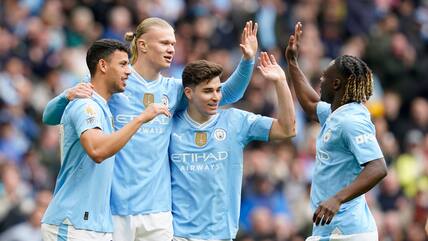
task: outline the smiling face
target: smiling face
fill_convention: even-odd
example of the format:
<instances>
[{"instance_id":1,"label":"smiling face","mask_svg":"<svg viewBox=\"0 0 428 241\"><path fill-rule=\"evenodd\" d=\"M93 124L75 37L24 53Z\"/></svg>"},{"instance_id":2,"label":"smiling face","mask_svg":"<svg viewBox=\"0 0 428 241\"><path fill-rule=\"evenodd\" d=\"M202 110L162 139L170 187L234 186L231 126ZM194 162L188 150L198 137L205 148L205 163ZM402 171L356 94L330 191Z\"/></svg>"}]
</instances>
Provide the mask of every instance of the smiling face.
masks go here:
<instances>
[{"instance_id":1,"label":"smiling face","mask_svg":"<svg viewBox=\"0 0 428 241\"><path fill-rule=\"evenodd\" d=\"M213 115L217 113L220 101L222 97L221 88L221 82L219 76L217 76L210 80L201 82L197 85L192 87L185 87L185 93L189 101L189 107L196 110L202 117L208 118Z\"/></svg>"},{"instance_id":2,"label":"smiling face","mask_svg":"<svg viewBox=\"0 0 428 241\"><path fill-rule=\"evenodd\" d=\"M128 77L131 72L129 66L128 54L122 51L116 50L109 56L105 62L107 67L106 69L106 73L109 89L111 93L124 92L126 85L126 81Z\"/></svg>"},{"instance_id":3,"label":"smiling face","mask_svg":"<svg viewBox=\"0 0 428 241\"><path fill-rule=\"evenodd\" d=\"M148 63L150 63L153 68L160 70L165 68L169 68L172 62L175 52L175 45L176 41L173 27L165 26L153 26L138 39L138 44L140 53L139 56L146 59Z\"/></svg>"}]
</instances>

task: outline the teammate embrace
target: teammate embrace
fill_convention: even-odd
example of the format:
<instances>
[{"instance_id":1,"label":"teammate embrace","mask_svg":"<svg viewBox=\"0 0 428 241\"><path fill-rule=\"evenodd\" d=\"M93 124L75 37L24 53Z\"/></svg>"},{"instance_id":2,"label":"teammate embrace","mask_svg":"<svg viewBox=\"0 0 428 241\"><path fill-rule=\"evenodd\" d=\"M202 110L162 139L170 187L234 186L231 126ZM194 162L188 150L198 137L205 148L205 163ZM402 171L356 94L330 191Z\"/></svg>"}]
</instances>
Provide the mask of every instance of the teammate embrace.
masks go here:
<instances>
[{"instance_id":1,"label":"teammate embrace","mask_svg":"<svg viewBox=\"0 0 428 241\"><path fill-rule=\"evenodd\" d=\"M236 109L219 110L219 106L236 102L242 97L251 78L258 46L257 37L257 25L248 20L243 30L240 45L243 56L236 70L225 83L221 83L222 66L205 60L194 61L185 66L181 80L162 76L160 70L170 67L175 51L174 29L163 19L149 18L142 21L134 33L127 34L125 39L131 42L131 59L129 64L125 47L113 41L103 40L95 42L88 51L87 63L91 73L91 83L82 83L51 100L45 110L43 119L46 124L62 124L64 132L61 170L58 177L53 200L43 219L43 240L64 240L167 241L233 240L236 235L239 223L240 195L243 166L243 148L252 140L288 139L296 135L294 105L284 70L277 63L274 57L264 52L260 54L258 68L262 76L273 83L277 95L278 119L262 116ZM318 144L316 168L311 195L314 212L314 235L307 240L322 240L333 235L344 238L339 240L375 240L376 229L369 210L362 195L377 183L386 173L383 159L375 137L360 143L356 137L374 135L374 127L363 104L371 95L371 72L362 61L354 57L344 56L334 60L323 76L321 99L308 84L298 66L297 55L301 26L298 22L286 50L290 73L299 101L308 115L322 124L322 134ZM346 123L339 118L338 111L345 112L351 116ZM348 206L352 206L352 212L360 212L355 219L350 219ZM319 152L328 153L325 159ZM340 146L336 150L328 145Z\"/></svg>"}]
</instances>

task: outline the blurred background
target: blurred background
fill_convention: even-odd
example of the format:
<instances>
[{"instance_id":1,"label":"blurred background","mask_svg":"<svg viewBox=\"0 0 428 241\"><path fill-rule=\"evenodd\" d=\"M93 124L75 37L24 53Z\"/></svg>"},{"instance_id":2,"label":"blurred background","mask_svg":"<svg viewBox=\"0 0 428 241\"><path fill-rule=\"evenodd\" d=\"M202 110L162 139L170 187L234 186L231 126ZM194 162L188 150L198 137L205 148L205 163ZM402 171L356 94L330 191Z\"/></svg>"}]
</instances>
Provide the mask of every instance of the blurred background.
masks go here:
<instances>
[{"instance_id":1,"label":"blurred background","mask_svg":"<svg viewBox=\"0 0 428 241\"><path fill-rule=\"evenodd\" d=\"M224 79L234 70L240 60L239 37L245 22L251 19L259 24L259 47L276 55L282 66L286 67L283 55L286 42L297 21L303 22L304 33L301 40L300 65L314 87L318 90L320 73L332 59L345 53L362 58L374 72L375 94L367 105L377 129L377 137L388 165L389 174L382 182L365 196L377 221L380 241L427 241L424 228L428 210L428 0L198 0L0 0L0 241L41 241L40 219L51 198L56 176L60 168L58 128L42 125L41 116L46 103L65 89L79 82L88 72L85 62L86 50L93 41L100 38L113 38L121 40L125 31L132 31L144 18L154 16L164 18L175 27L177 43L173 66L163 74L178 77L187 61L206 59L222 64L225 68ZM312 213L309 207L309 191L315 156L315 141L320 125L309 122L296 101L298 134L292 142L254 143L246 149L241 215L241 227L237 240L246 241L301 241L310 234ZM234 106L271 117L276 115L275 93L271 84L263 80L256 69L245 97Z\"/></svg>"}]
</instances>

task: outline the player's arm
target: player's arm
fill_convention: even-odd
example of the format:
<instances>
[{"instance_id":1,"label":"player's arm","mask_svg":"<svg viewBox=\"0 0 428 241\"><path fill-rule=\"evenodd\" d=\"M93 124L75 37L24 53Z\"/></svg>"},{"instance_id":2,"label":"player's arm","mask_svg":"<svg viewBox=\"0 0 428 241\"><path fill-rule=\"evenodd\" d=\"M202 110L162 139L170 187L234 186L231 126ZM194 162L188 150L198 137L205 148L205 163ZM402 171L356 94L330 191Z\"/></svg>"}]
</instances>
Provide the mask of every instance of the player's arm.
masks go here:
<instances>
[{"instance_id":1,"label":"player's arm","mask_svg":"<svg viewBox=\"0 0 428 241\"><path fill-rule=\"evenodd\" d=\"M258 26L256 22L254 25L252 21L247 21L241 36L240 46L243 57L240 62L236 70L232 74L225 82L222 87L222 93L223 97L221 101L220 105L224 105L233 103L237 101L242 98L247 87L250 81L254 65L254 59L257 52L258 45L257 38L257 32Z\"/></svg>"},{"instance_id":2,"label":"player's arm","mask_svg":"<svg viewBox=\"0 0 428 241\"><path fill-rule=\"evenodd\" d=\"M319 224L330 223L333 217L339 209L341 204L345 203L367 192L388 174L384 158L381 150L375 136L375 128L368 115L367 116L356 121L352 119L342 122L339 128L341 132L340 134L344 144L349 151L349 155L352 155L358 163L363 168L359 175L347 186L340 190L333 196L319 205L313 216L313 220L315 224Z\"/></svg>"},{"instance_id":3,"label":"player's arm","mask_svg":"<svg viewBox=\"0 0 428 241\"><path fill-rule=\"evenodd\" d=\"M278 119L274 119L272 125L269 135L269 140L280 139L284 139L292 137L296 135L296 126L294 106L290 90L288 86L285 73L281 67L277 63L273 55L269 57L266 52L262 52L259 58L259 64L258 68L264 78L268 80L273 82L276 90L277 95L278 109Z\"/></svg>"},{"instance_id":4,"label":"player's arm","mask_svg":"<svg viewBox=\"0 0 428 241\"><path fill-rule=\"evenodd\" d=\"M299 66L298 61L298 52L299 42L302 32L302 25L299 21L295 26L295 30L294 34L290 36L287 48L285 54L288 65L288 69L289 73L291 79L299 102L306 114L313 120L318 121L318 118L316 112L316 104L320 101L320 97L312 87L303 73Z\"/></svg>"},{"instance_id":5,"label":"player's arm","mask_svg":"<svg viewBox=\"0 0 428 241\"><path fill-rule=\"evenodd\" d=\"M51 100L48 103L44 110L42 119L44 124L51 125L58 125L60 122L64 111L66 107L70 101L76 98L88 98L92 95L93 87L91 83L80 83L73 87L66 90L62 93Z\"/></svg>"},{"instance_id":6,"label":"player's arm","mask_svg":"<svg viewBox=\"0 0 428 241\"><path fill-rule=\"evenodd\" d=\"M129 141L133 134L137 132L141 125L153 119L158 115L163 114L169 117L172 116L165 105L155 104L150 104L146 110L123 127L119 130L110 134L105 134L102 130L97 128L89 129L82 133L80 137L80 141L87 154L91 157L91 159L98 163L100 163L106 159L114 155Z\"/></svg>"},{"instance_id":7,"label":"player's arm","mask_svg":"<svg viewBox=\"0 0 428 241\"><path fill-rule=\"evenodd\" d=\"M380 158L369 162L365 164L363 169L359 176L349 185L340 191L335 195L329 199L321 203L318 207L313 216L313 222L317 225L329 224L339 209L341 204L345 203L367 192L383 179L387 174L387 170L384 158Z\"/></svg>"}]
</instances>

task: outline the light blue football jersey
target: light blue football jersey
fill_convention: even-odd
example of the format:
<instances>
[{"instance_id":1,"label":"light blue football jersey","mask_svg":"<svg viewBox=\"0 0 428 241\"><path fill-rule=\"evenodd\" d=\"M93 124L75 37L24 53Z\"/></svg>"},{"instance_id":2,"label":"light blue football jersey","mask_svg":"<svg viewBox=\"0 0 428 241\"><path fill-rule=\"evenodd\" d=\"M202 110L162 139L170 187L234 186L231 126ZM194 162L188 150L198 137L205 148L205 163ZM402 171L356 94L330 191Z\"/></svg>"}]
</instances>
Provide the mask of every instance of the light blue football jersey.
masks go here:
<instances>
[{"instance_id":1,"label":"light blue football jersey","mask_svg":"<svg viewBox=\"0 0 428 241\"><path fill-rule=\"evenodd\" d=\"M167 153L172 125L171 119L164 115L159 115L151 121L142 125L126 145L116 154L116 165L113 178L111 206L114 215L133 215L167 211L171 210L170 168L167 160ZM174 113L180 103L183 92L181 80L172 78L161 77L159 80L150 82L143 79L135 70L131 68L132 72L128 79L125 92L114 95L108 103L115 118L115 128L120 129L134 118L142 113L150 103L162 103L168 106L171 113Z\"/></svg>"},{"instance_id":2,"label":"light blue football jersey","mask_svg":"<svg viewBox=\"0 0 428 241\"><path fill-rule=\"evenodd\" d=\"M172 127L172 120L161 114L148 123L143 124L121 151L117 152L112 187L111 207L113 215L132 215L171 211L171 185L170 168L168 158L168 149ZM167 105L172 115L178 110L186 109L187 104L183 92L182 80L161 76L157 81L147 81L131 67L131 74L128 79L125 92L113 95L109 104L115 120L115 128L120 129L135 117L142 113L149 103L160 103ZM234 76L235 83L248 83L254 66L254 61L250 60L241 62ZM226 101L231 99L236 91L230 89L228 93L222 93Z\"/></svg>"},{"instance_id":3,"label":"light blue football jersey","mask_svg":"<svg viewBox=\"0 0 428 241\"><path fill-rule=\"evenodd\" d=\"M62 117L61 124L61 166L59 174L57 178L53 199L44 215L42 222L47 224L60 225L65 222L69 222L77 229L81 229L99 232L113 232L112 220L110 206L110 199L114 162L114 157L111 157L98 164L89 157L80 143L80 135L88 129L99 128L105 133L112 133L114 129L113 126L113 117L104 99L95 92L90 99L77 99L69 103L66 108Z\"/></svg>"},{"instance_id":4,"label":"light blue football jersey","mask_svg":"<svg viewBox=\"0 0 428 241\"><path fill-rule=\"evenodd\" d=\"M272 124L272 119L237 109L221 110L207 122L203 124L199 124L193 121L185 110L173 117L173 127L169 149L169 153L171 165L173 226L175 236L187 238L202 239L234 239L238 229L243 167L243 149L250 141L255 140L267 141Z\"/></svg>"},{"instance_id":5,"label":"light blue football jersey","mask_svg":"<svg viewBox=\"0 0 428 241\"><path fill-rule=\"evenodd\" d=\"M311 205L314 212L320 203L328 199L353 182L363 169L363 164L384 157L375 136L375 128L370 118L370 113L364 105L356 102L343 105L331 113L330 104L320 101L317 105L317 114L321 127L316 143L317 147L316 160L311 190ZM327 237L334 233L346 235L376 231L376 224L363 195L341 205L340 209L334 217L329 225L313 225L313 235L318 236Z\"/></svg>"}]
</instances>

